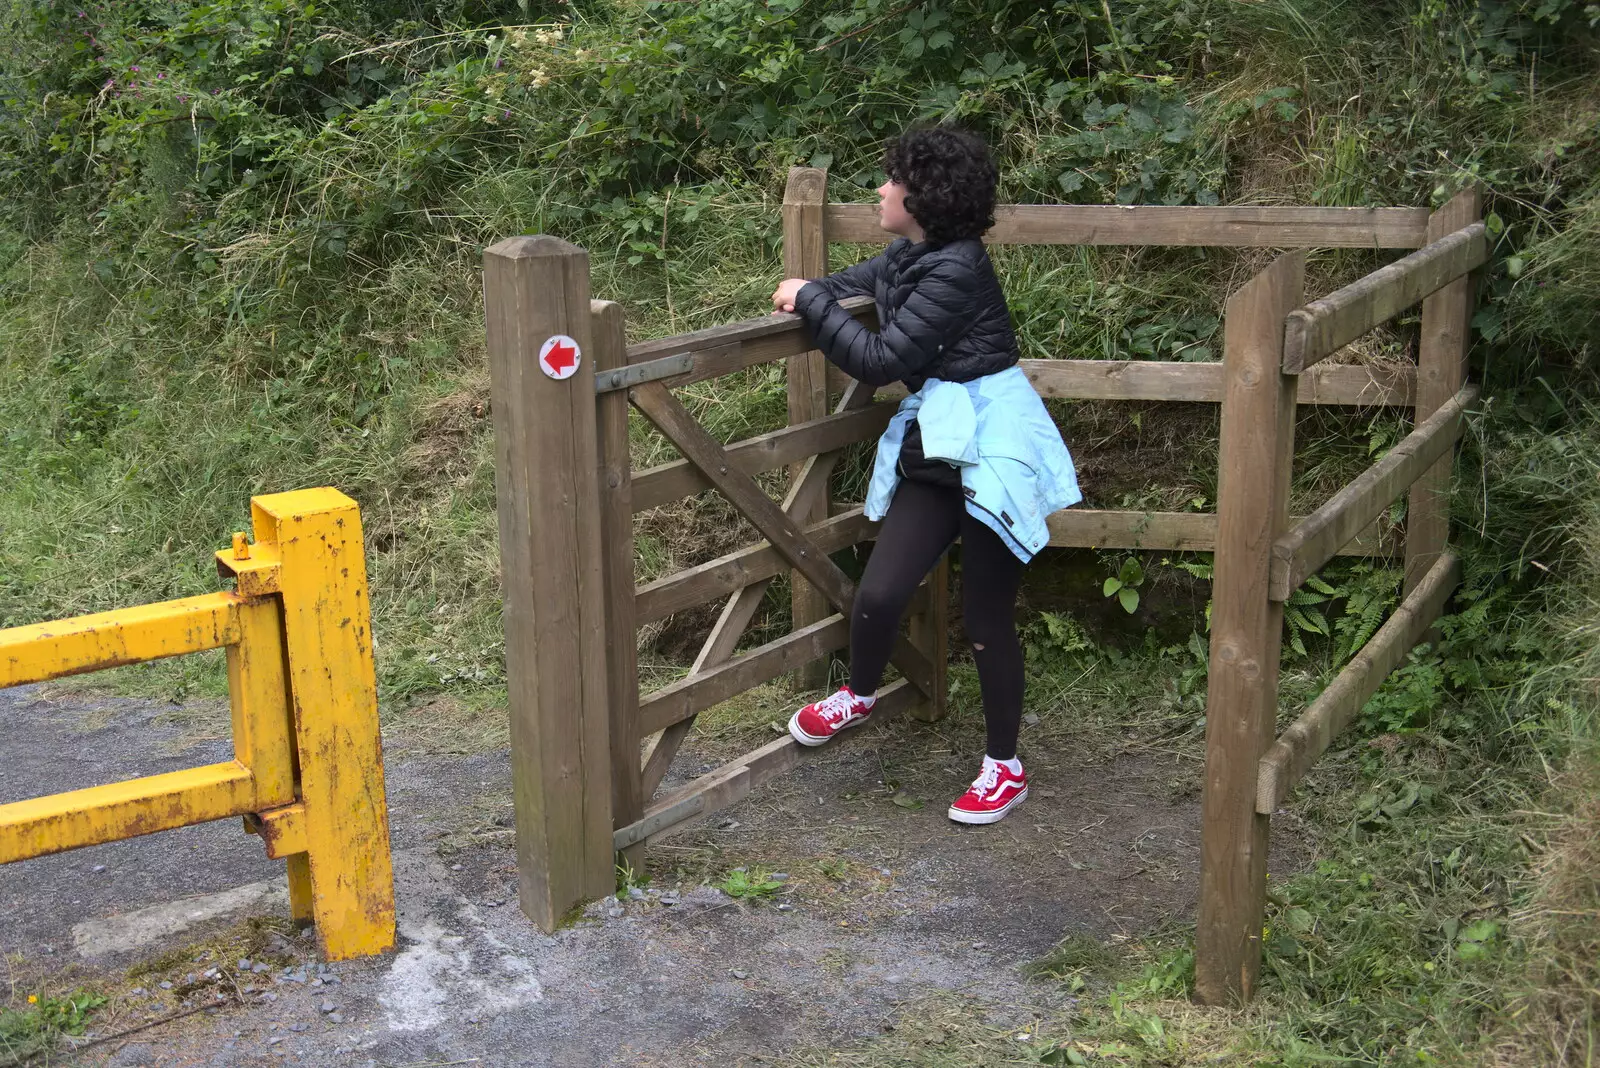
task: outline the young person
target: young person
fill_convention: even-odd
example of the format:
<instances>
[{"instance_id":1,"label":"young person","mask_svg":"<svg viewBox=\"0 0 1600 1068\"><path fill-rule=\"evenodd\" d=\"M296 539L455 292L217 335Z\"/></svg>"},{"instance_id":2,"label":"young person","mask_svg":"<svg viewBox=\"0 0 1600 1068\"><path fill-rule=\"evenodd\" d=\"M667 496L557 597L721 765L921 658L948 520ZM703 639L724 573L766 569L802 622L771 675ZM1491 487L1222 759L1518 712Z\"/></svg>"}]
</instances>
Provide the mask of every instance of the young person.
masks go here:
<instances>
[{"instance_id":1,"label":"young person","mask_svg":"<svg viewBox=\"0 0 1600 1068\"><path fill-rule=\"evenodd\" d=\"M1027 779L1017 755L1025 671L1013 613L1022 567L1049 541L1045 517L1082 499L1069 453L1056 427L1021 368L1008 306L981 237L992 225L998 173L986 143L967 131L937 127L909 131L885 145L886 183L878 189L880 226L898 237L880 256L819 280L786 279L772 296L775 312L799 312L828 360L871 387L903 381L910 391L880 440L865 505L867 518L883 521L852 609L850 680L839 692L795 712L788 729L800 744L817 745L869 718L902 616L916 587L956 538L960 536L964 625L977 664L987 729L987 751L977 780L947 811L952 820L973 825L998 822L1027 797ZM876 301L879 330L868 330L839 305L841 297L870 294Z\"/></svg>"}]
</instances>

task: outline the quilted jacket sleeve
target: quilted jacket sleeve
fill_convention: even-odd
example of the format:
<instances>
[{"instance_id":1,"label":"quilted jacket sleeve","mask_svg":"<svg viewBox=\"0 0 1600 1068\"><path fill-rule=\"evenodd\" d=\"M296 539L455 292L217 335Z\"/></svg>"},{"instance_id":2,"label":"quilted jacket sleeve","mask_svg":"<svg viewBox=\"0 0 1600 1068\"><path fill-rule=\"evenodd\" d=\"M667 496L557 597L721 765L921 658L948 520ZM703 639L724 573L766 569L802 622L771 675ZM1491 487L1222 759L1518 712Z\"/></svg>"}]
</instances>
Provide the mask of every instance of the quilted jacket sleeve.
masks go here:
<instances>
[{"instance_id":1,"label":"quilted jacket sleeve","mask_svg":"<svg viewBox=\"0 0 1600 1068\"><path fill-rule=\"evenodd\" d=\"M812 283L823 288L836 300L859 295L874 296L876 281L883 269L886 259L886 254L881 253L875 257L853 265Z\"/></svg>"},{"instance_id":2,"label":"quilted jacket sleeve","mask_svg":"<svg viewBox=\"0 0 1600 1068\"><path fill-rule=\"evenodd\" d=\"M800 289L795 308L810 324L817 347L834 363L854 378L875 387L914 377L938 358L945 346L960 337L971 324L977 306L978 280L972 265L957 259L945 259L931 267L900 306L892 321L877 332L868 329L846 312L827 288L814 282Z\"/></svg>"}]
</instances>

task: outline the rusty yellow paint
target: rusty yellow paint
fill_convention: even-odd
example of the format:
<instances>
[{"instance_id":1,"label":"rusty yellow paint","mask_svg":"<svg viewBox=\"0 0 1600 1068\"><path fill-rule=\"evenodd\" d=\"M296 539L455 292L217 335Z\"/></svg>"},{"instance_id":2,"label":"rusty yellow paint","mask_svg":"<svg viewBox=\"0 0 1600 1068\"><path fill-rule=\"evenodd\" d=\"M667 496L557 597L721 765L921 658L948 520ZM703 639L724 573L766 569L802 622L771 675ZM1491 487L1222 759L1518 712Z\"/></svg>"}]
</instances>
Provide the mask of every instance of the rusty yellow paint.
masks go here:
<instances>
[{"instance_id":1,"label":"rusty yellow paint","mask_svg":"<svg viewBox=\"0 0 1600 1068\"><path fill-rule=\"evenodd\" d=\"M332 961L392 949L395 938L393 885L361 522L356 502L329 488L254 498L254 546L241 535L216 555L220 572L236 579L236 590L0 632L0 688L226 646L236 760L0 806L0 864L231 816L244 816L246 828L262 835L269 856L287 862L292 916L299 922L315 922L325 956Z\"/></svg>"},{"instance_id":2,"label":"rusty yellow paint","mask_svg":"<svg viewBox=\"0 0 1600 1068\"><path fill-rule=\"evenodd\" d=\"M308 853L300 852L287 857L287 871L291 917L296 924L304 926L315 922L315 905L311 874L310 859ZM392 946L392 938L391 945L373 951L379 952Z\"/></svg>"},{"instance_id":3,"label":"rusty yellow paint","mask_svg":"<svg viewBox=\"0 0 1600 1068\"><path fill-rule=\"evenodd\" d=\"M219 575L236 578L236 591L241 597L256 598L279 592L279 577L281 562L276 546L258 544L249 547L247 558L238 558L232 549L217 550L216 556Z\"/></svg>"},{"instance_id":4,"label":"rusty yellow paint","mask_svg":"<svg viewBox=\"0 0 1600 1068\"><path fill-rule=\"evenodd\" d=\"M63 620L0 630L0 689L128 664L219 648L239 642L238 608L243 599L232 593L216 593Z\"/></svg>"},{"instance_id":5,"label":"rusty yellow paint","mask_svg":"<svg viewBox=\"0 0 1600 1068\"><path fill-rule=\"evenodd\" d=\"M240 815L256 808L254 781L249 769L235 760L221 763L17 802L0 806L0 864L133 837L190 824Z\"/></svg>"},{"instance_id":6,"label":"rusty yellow paint","mask_svg":"<svg viewBox=\"0 0 1600 1068\"><path fill-rule=\"evenodd\" d=\"M257 786L256 804L263 807L283 805L295 801L297 761L282 633L282 611L277 599L268 597L243 603L238 610L239 641L228 648L228 672L235 759L252 770Z\"/></svg>"},{"instance_id":7,"label":"rusty yellow paint","mask_svg":"<svg viewBox=\"0 0 1600 1068\"><path fill-rule=\"evenodd\" d=\"M330 961L381 952L394 946L393 883L361 520L357 503L334 489L315 489L254 498L252 504L256 550L273 545L280 558L279 584L298 751L306 862L289 857L292 904L299 864L308 868L311 904L323 953Z\"/></svg>"},{"instance_id":8,"label":"rusty yellow paint","mask_svg":"<svg viewBox=\"0 0 1600 1068\"><path fill-rule=\"evenodd\" d=\"M247 832L260 836L266 848L267 856L272 859L284 859L295 854L303 854L307 849L304 822L305 810L302 802L245 815L245 825Z\"/></svg>"}]
</instances>

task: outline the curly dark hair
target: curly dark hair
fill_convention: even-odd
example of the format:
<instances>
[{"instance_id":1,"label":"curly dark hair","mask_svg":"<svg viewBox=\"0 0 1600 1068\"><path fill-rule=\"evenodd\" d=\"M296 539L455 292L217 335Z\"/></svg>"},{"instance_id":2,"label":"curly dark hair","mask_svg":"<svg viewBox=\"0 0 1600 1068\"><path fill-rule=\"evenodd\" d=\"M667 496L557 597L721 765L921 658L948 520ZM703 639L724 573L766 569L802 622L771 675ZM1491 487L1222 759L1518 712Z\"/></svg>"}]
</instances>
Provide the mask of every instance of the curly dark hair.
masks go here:
<instances>
[{"instance_id":1,"label":"curly dark hair","mask_svg":"<svg viewBox=\"0 0 1600 1068\"><path fill-rule=\"evenodd\" d=\"M967 238L980 238L994 223L998 170L987 143L976 134L955 127L941 126L912 129L885 142L884 168L890 180L906 187L905 207L921 226L929 243L940 245Z\"/></svg>"}]
</instances>

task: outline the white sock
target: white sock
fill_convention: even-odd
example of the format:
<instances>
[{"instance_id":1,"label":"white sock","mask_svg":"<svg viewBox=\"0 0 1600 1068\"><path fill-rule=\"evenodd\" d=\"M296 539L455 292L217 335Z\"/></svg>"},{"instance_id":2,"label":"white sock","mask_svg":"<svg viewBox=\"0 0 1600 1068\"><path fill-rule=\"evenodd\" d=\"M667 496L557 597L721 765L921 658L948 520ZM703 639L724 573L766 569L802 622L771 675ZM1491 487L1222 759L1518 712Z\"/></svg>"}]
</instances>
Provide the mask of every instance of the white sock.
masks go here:
<instances>
[{"instance_id":1,"label":"white sock","mask_svg":"<svg viewBox=\"0 0 1600 1068\"><path fill-rule=\"evenodd\" d=\"M876 701L876 693L867 695L856 694L852 689L851 694L862 704L868 708L872 707Z\"/></svg>"},{"instance_id":2,"label":"white sock","mask_svg":"<svg viewBox=\"0 0 1600 1068\"><path fill-rule=\"evenodd\" d=\"M1020 760L1014 757L1008 760L998 760L986 755L985 759L994 763L1006 767L1013 775L1022 775L1023 769Z\"/></svg>"}]
</instances>

